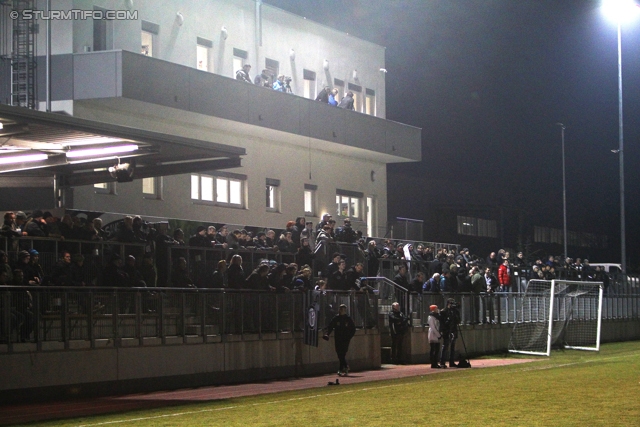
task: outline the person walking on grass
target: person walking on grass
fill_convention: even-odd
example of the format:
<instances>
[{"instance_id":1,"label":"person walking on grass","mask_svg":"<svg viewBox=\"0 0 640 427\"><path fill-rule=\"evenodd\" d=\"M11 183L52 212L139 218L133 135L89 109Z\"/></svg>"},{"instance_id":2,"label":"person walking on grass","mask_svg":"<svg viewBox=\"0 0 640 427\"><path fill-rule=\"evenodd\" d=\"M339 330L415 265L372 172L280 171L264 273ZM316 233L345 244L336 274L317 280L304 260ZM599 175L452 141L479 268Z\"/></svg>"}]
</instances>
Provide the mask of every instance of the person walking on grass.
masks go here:
<instances>
[{"instance_id":1,"label":"person walking on grass","mask_svg":"<svg viewBox=\"0 0 640 427\"><path fill-rule=\"evenodd\" d=\"M328 341L331 332L335 331L335 348L339 361L339 365L338 376L346 376L349 372L349 366L346 360L346 355L351 340L355 333L355 323L347 314L347 307L343 303L339 308L339 314L335 316L325 330L323 337L324 340Z\"/></svg>"}]
</instances>

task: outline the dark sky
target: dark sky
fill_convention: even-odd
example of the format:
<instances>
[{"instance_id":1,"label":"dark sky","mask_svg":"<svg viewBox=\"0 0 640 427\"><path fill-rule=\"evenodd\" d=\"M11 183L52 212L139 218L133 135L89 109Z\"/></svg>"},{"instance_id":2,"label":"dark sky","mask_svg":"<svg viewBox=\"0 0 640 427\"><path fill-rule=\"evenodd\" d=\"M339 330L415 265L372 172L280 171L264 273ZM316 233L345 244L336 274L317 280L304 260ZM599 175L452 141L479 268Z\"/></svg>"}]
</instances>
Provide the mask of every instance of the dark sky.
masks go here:
<instances>
[{"instance_id":1,"label":"dark sky","mask_svg":"<svg viewBox=\"0 0 640 427\"><path fill-rule=\"evenodd\" d=\"M407 192L389 192L389 216L422 218L431 201L415 189L438 186L447 197L456 198L456 187L464 186L486 202L494 198L529 207L539 225L562 228L562 174L560 122L565 123L568 229L609 235L614 260L619 258L619 156L609 151L618 147L617 27L602 14L599 1L548 0L264 0L269 4L308 18L386 47L387 118L423 128L423 162L389 165L389 187L396 189L406 183ZM638 264L639 210L640 185L636 173L640 158L640 19L624 26L622 32L627 250L633 264Z\"/></svg>"}]
</instances>

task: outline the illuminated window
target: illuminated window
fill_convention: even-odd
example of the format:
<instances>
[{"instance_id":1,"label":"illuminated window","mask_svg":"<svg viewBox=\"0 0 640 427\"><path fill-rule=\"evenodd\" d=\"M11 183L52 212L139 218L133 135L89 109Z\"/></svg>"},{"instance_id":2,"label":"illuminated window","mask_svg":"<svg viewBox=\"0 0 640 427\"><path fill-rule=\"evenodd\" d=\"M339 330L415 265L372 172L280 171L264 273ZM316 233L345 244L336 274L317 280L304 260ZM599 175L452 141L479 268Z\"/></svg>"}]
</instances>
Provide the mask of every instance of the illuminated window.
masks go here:
<instances>
[{"instance_id":1,"label":"illuminated window","mask_svg":"<svg viewBox=\"0 0 640 427\"><path fill-rule=\"evenodd\" d=\"M152 177L148 178L142 178L142 191L145 198L160 199L162 198L162 177Z\"/></svg>"},{"instance_id":2,"label":"illuminated window","mask_svg":"<svg viewBox=\"0 0 640 427\"><path fill-rule=\"evenodd\" d=\"M305 184L304 191L304 212L308 215L315 216L316 210L316 194L317 186L309 184Z\"/></svg>"},{"instance_id":3,"label":"illuminated window","mask_svg":"<svg viewBox=\"0 0 640 427\"><path fill-rule=\"evenodd\" d=\"M280 180L273 179L267 178L265 187L266 193L266 205L267 211L275 212L279 212L280 194Z\"/></svg>"},{"instance_id":4,"label":"illuminated window","mask_svg":"<svg viewBox=\"0 0 640 427\"><path fill-rule=\"evenodd\" d=\"M142 20L141 23L142 28L141 35L141 53L146 56L157 57L157 52L154 51L154 42L159 32L159 25L146 21Z\"/></svg>"},{"instance_id":5,"label":"illuminated window","mask_svg":"<svg viewBox=\"0 0 640 427\"><path fill-rule=\"evenodd\" d=\"M214 70L210 63L210 53L213 43L209 40L197 37L196 56L196 67L198 70L207 71Z\"/></svg>"},{"instance_id":6,"label":"illuminated window","mask_svg":"<svg viewBox=\"0 0 640 427\"><path fill-rule=\"evenodd\" d=\"M371 115L375 116L376 114L375 93L375 91L370 89L366 89L365 104L365 113Z\"/></svg>"},{"instance_id":7,"label":"illuminated window","mask_svg":"<svg viewBox=\"0 0 640 427\"><path fill-rule=\"evenodd\" d=\"M244 186L245 178L218 177L202 175L191 175L191 199L207 202L215 202L215 204L236 207L244 207Z\"/></svg>"},{"instance_id":8,"label":"illuminated window","mask_svg":"<svg viewBox=\"0 0 640 427\"><path fill-rule=\"evenodd\" d=\"M359 85L348 83L348 90L352 92L353 93L354 105L354 110L359 112L363 112L363 104L364 106L362 95L362 87Z\"/></svg>"},{"instance_id":9,"label":"illuminated window","mask_svg":"<svg viewBox=\"0 0 640 427\"><path fill-rule=\"evenodd\" d=\"M360 193L344 190L336 190L336 200L337 216L342 217L348 217L354 219L361 219L361 207L364 195Z\"/></svg>"},{"instance_id":10,"label":"illuminated window","mask_svg":"<svg viewBox=\"0 0 640 427\"><path fill-rule=\"evenodd\" d=\"M345 84L343 80L338 79L334 79L334 88L338 90L338 94L336 96L336 100L339 102L341 100L345 93L344 88Z\"/></svg>"},{"instance_id":11,"label":"illuminated window","mask_svg":"<svg viewBox=\"0 0 640 427\"><path fill-rule=\"evenodd\" d=\"M233 78L236 78L236 72L242 69L246 59L248 58L248 52L235 48L233 50L233 63L232 61L233 68L232 72L233 74Z\"/></svg>"}]
</instances>

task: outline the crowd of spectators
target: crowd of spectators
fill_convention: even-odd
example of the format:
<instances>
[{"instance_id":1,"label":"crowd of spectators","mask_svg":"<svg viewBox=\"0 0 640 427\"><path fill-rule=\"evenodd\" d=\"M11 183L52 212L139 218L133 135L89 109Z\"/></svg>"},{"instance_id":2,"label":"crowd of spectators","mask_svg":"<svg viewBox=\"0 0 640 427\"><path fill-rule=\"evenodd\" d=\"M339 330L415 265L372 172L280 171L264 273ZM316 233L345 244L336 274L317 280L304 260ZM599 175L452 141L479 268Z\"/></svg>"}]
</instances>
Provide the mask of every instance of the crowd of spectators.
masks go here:
<instances>
[{"instance_id":1,"label":"crowd of spectators","mask_svg":"<svg viewBox=\"0 0 640 427\"><path fill-rule=\"evenodd\" d=\"M236 80L264 87L270 88L276 91L288 93L293 93L290 83L293 78L281 74L276 77L270 70L265 69L252 80L249 73L252 68L250 64L244 64L242 68L236 71ZM338 100L339 89L328 86L324 86L315 99L316 101L346 109L354 110L354 92L348 91L342 99Z\"/></svg>"},{"instance_id":2,"label":"crowd of spectators","mask_svg":"<svg viewBox=\"0 0 640 427\"><path fill-rule=\"evenodd\" d=\"M314 277L323 278L325 288L337 290L367 290L360 283L360 277L383 274L393 278L398 285L412 292L508 292L518 288L521 279L555 279L607 281L609 277L598 267L592 268L587 260L553 257L527 262L520 251L513 258L509 251L501 250L491 253L485 258L470 254L468 247L459 250L440 248L421 243L371 239L367 241L360 231L354 230L348 217L339 228L330 214L325 214L315 227L302 216L287 222L282 230L265 229L261 230L230 229L226 226L198 225L188 237L180 227L169 233L167 223L148 224L138 216L125 216L117 227L106 231L99 217L88 220L68 214L59 219L49 212L35 210L29 217L23 212L6 212L0 233L7 239L9 252L5 254L0 270L6 274L5 283L25 285L87 286L94 285L126 287L147 286L196 287L265 290L282 292L314 288ZM21 237L47 237L63 241L111 242L140 245L140 251L122 256L119 252L112 253L98 271L92 268L91 253L72 253L62 244L58 262L47 271L40 265L38 250L18 245ZM242 254L244 250L289 254L289 262L277 262L265 256L263 261L244 271ZM337 243L347 243L355 247L360 257L348 256L341 252ZM221 258L196 254L198 249L225 249ZM316 259L320 248L334 248L325 263ZM472 277L479 272L484 275L485 285L473 284ZM16 254L13 262L9 262L9 254ZM21 271L21 279L17 280L16 269Z\"/></svg>"}]
</instances>

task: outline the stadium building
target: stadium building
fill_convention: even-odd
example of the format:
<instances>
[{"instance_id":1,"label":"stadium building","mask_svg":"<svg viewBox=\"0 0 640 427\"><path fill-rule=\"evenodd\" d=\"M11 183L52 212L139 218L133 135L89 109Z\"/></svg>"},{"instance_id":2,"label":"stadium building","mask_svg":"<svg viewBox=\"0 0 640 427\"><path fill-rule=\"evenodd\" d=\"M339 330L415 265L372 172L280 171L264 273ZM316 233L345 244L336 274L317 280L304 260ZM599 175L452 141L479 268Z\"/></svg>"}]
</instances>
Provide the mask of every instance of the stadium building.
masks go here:
<instances>
[{"instance_id":1,"label":"stadium building","mask_svg":"<svg viewBox=\"0 0 640 427\"><path fill-rule=\"evenodd\" d=\"M289 220L302 215L315 223L324 212L352 218L353 226L370 236L384 236L387 224L386 164L421 160L421 129L385 119L385 48L253 0L179 1L57 1L48 12L44 0L3 2L1 19L0 108L1 136L9 138L3 147L0 181L3 209L60 208L281 228ZM354 93L354 112L314 100L325 85L338 89L340 99L348 92ZM251 81L259 74L265 76L257 85L238 80L235 74L248 64ZM270 89L278 75L284 75L292 94ZM19 154L38 154L37 161L13 160ZM10 12L18 12L23 19L11 19Z\"/></svg>"}]
</instances>

